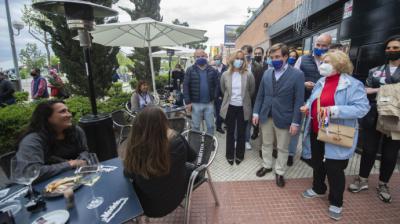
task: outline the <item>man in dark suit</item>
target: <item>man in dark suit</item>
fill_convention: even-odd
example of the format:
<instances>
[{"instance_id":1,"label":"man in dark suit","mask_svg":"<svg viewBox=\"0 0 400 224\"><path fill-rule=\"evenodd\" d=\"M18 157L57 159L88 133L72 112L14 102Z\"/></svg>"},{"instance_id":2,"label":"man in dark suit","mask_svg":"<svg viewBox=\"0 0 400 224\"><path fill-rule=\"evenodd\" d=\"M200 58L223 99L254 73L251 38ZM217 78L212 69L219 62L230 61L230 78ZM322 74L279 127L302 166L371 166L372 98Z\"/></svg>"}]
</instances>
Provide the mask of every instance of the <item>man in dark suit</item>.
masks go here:
<instances>
[{"instance_id":1,"label":"man in dark suit","mask_svg":"<svg viewBox=\"0 0 400 224\"><path fill-rule=\"evenodd\" d=\"M256 176L261 177L272 170L273 159L272 154L274 139L276 139L278 154L275 165L276 182L279 187L284 187L285 184L284 175L287 169L288 148L290 140L290 136L296 135L299 130L301 122L301 117L300 108L303 104L304 96L304 76L303 72L288 65L287 62L289 52L288 47L284 44L281 43L273 45L270 49L270 55L272 60L273 68L268 69L264 74L259 88L253 112L253 125L260 123L262 136L262 151L263 163L261 168L257 171Z\"/></svg>"},{"instance_id":2,"label":"man in dark suit","mask_svg":"<svg viewBox=\"0 0 400 224\"><path fill-rule=\"evenodd\" d=\"M215 68L217 71L217 78L218 80L216 88L217 90L217 95L214 103L215 105L215 113L216 121L215 119L216 129L219 133L223 134L225 133L221 126L222 126L223 119L220 115L220 111L223 97L220 86L220 79L223 73L227 70L227 66L222 62L222 56L219 54L214 56Z\"/></svg>"}]
</instances>

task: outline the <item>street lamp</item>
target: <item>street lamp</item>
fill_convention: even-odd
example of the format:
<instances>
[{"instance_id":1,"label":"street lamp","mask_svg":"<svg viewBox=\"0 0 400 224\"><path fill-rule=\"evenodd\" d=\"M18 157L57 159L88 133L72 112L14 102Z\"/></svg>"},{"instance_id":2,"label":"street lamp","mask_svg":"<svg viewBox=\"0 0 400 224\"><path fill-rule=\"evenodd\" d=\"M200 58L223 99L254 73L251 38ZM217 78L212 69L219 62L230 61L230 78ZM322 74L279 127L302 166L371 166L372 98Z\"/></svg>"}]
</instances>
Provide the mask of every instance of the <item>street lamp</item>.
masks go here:
<instances>
[{"instance_id":1,"label":"street lamp","mask_svg":"<svg viewBox=\"0 0 400 224\"><path fill-rule=\"evenodd\" d=\"M39 0L32 4L33 8L42 12L58 15L65 16L66 18L69 29L78 31L80 46L83 47L83 51L85 63L85 70L88 77L89 87L89 96L91 105L92 113L81 118L79 122L85 131L87 137L89 148L97 153L100 160L104 160L112 158L116 156L116 144L112 126L112 120L109 114L97 114L96 97L94 87L90 53L91 43L91 38L88 31L93 30L95 23L94 18L101 18L115 16L119 13L116 10L89 2L77 0Z\"/></svg>"},{"instance_id":2,"label":"street lamp","mask_svg":"<svg viewBox=\"0 0 400 224\"><path fill-rule=\"evenodd\" d=\"M12 24L13 28L17 30L18 32L18 33L14 35L17 36L20 34L20 29L21 31L24 27L24 23L23 23L19 21L13 21Z\"/></svg>"},{"instance_id":3,"label":"street lamp","mask_svg":"<svg viewBox=\"0 0 400 224\"><path fill-rule=\"evenodd\" d=\"M11 47L13 59L15 74L17 81L16 86L16 88L19 92L21 89L21 81L19 73L19 69L17 55L15 45L14 36L14 32L12 28L11 19L10 13L8 0L5 0L5 4L6 12L7 17L8 25L10 40ZM18 35L20 30L18 29Z\"/></svg>"}]
</instances>

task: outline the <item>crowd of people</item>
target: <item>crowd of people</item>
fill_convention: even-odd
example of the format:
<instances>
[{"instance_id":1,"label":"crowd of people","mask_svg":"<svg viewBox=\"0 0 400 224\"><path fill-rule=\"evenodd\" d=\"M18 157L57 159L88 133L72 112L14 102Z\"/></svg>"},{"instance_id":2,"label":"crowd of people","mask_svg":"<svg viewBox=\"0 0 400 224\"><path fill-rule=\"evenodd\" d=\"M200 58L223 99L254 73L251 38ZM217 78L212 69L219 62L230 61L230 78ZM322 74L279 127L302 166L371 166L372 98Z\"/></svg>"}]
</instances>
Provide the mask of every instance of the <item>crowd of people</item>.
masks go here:
<instances>
[{"instance_id":1,"label":"crowd of people","mask_svg":"<svg viewBox=\"0 0 400 224\"><path fill-rule=\"evenodd\" d=\"M376 96L382 86L393 85L400 82L400 36L391 37L385 44L386 64L370 70L365 84L353 77L353 66L348 55L340 50L340 46L332 46L332 38L326 33L317 38L311 54L299 56L296 50L291 50L283 43L274 44L266 51L259 47L254 49L247 45L225 58L217 54L210 63L204 50L198 49L194 52L195 63L184 72L178 65L172 82L176 91L183 91L186 108L191 114L191 128L199 131L204 120L206 125L205 131L213 136L215 130L225 135L222 123L226 124L226 161L230 166L239 165L245 158L246 146L250 139L262 138L260 167L256 173L259 178L274 170L277 187L285 187L285 175L297 149L300 134L304 128L302 140L302 158L313 168L313 180L310 188L301 193L304 198L322 197L329 190L329 216L336 220L342 219L343 195L346 187L344 171L357 146L359 123L361 119L363 146L359 174L349 186L348 190L355 193L368 189L368 178L379 147L382 152L377 196L384 202L391 202L391 196L387 185L394 170L400 147L399 133L391 135L376 129L379 112ZM187 165L197 157L184 138L169 127L166 116L160 108L152 106L154 99L145 81L140 81L131 100L132 108L139 111L134 120L123 157L125 173L131 179L146 214L152 217L162 216L176 208L182 200L193 166ZM44 179L62 171L84 165L87 146L83 131L71 123L71 115L63 101L51 100L39 104L34 112L27 132L18 144L17 159L42 166L39 179ZM40 70L33 69L32 97L48 97L46 80L40 76ZM7 85L1 82L0 87ZM328 186L324 183L327 177Z\"/></svg>"}]
</instances>

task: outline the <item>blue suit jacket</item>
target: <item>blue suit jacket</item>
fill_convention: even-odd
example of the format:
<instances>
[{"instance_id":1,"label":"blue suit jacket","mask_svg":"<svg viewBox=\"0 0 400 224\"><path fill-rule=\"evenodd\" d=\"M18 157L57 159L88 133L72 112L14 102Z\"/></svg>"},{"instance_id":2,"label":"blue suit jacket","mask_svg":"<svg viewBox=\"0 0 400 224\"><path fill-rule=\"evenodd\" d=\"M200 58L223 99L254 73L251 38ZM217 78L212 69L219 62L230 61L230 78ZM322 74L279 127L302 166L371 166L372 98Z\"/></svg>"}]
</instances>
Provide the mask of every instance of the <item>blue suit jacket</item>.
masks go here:
<instances>
[{"instance_id":1,"label":"blue suit jacket","mask_svg":"<svg viewBox=\"0 0 400 224\"><path fill-rule=\"evenodd\" d=\"M268 115L271 113L272 118L276 127L283 129L289 128L292 123L301 124L301 115L300 108L303 104L304 98L304 76L303 72L289 65L287 69L277 82L277 89L274 95L273 86L273 81L274 69L268 69L264 74L260 84L255 103L253 113L259 116L260 123L265 123L268 119Z\"/></svg>"}]
</instances>

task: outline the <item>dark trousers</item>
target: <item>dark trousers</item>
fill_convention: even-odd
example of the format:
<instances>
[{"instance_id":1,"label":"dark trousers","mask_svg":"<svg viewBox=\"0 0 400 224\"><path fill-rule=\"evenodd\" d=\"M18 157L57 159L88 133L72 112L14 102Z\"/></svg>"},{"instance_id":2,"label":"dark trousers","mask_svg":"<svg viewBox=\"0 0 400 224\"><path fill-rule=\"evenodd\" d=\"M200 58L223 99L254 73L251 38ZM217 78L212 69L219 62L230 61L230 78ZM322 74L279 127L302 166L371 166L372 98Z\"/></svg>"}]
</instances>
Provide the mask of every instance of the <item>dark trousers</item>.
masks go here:
<instances>
[{"instance_id":1,"label":"dark trousers","mask_svg":"<svg viewBox=\"0 0 400 224\"><path fill-rule=\"evenodd\" d=\"M223 118L220 116L220 112L222 101L222 99L216 99L214 104L215 104L215 122L216 128L221 128L222 122L223 122Z\"/></svg>"},{"instance_id":2,"label":"dark trousers","mask_svg":"<svg viewBox=\"0 0 400 224\"><path fill-rule=\"evenodd\" d=\"M344 170L346 169L349 160L341 160L325 159L324 163L325 146L324 142L318 141L317 138L317 133L311 132L310 136L311 146L312 159L313 171L313 189L316 193L320 194L324 194L327 189L325 182L325 178L327 175L329 187L329 198L330 204L338 207L342 207L343 203L343 195L345 188L345 177Z\"/></svg>"},{"instance_id":3,"label":"dark trousers","mask_svg":"<svg viewBox=\"0 0 400 224\"><path fill-rule=\"evenodd\" d=\"M243 107L229 105L226 117L225 122L227 126L226 147L226 158L229 160L234 160L234 155L239 160L243 160L245 151L245 131L247 122L244 120ZM235 146L235 128L237 132L236 145L236 149Z\"/></svg>"},{"instance_id":4,"label":"dark trousers","mask_svg":"<svg viewBox=\"0 0 400 224\"><path fill-rule=\"evenodd\" d=\"M385 183L388 183L392 175L397 162L398 154L400 147L400 140L393 140L389 137L385 136L374 128L363 128L363 150L361 159L359 176L364 178L368 178L375 161L377 152L381 142L381 160L380 169L379 180Z\"/></svg>"}]
</instances>

